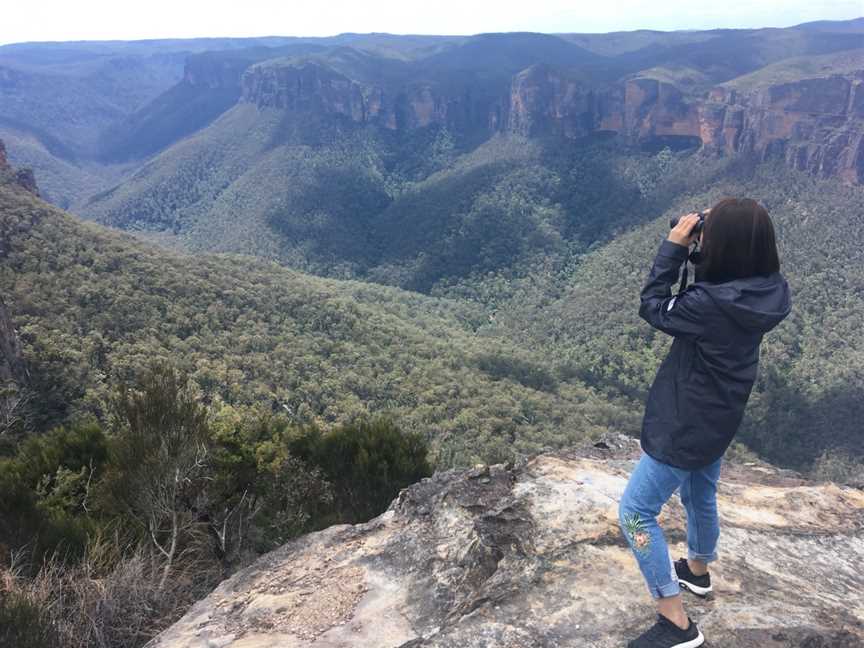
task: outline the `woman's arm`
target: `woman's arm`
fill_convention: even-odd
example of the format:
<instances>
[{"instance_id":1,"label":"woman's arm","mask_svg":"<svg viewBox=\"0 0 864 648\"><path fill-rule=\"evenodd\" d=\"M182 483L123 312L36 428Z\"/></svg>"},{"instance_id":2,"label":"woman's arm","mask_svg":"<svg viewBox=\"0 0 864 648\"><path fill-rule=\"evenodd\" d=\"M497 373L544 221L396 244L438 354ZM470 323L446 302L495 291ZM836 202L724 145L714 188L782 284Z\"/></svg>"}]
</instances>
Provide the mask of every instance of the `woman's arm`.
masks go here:
<instances>
[{"instance_id":1,"label":"woman's arm","mask_svg":"<svg viewBox=\"0 0 864 648\"><path fill-rule=\"evenodd\" d=\"M690 285L681 293L672 297L671 288L679 279L681 264L685 262L689 255L689 247L667 239L662 242L649 275L648 280L641 293L640 316L654 327L672 336L693 339L701 337L705 331L706 297L703 290L697 285Z\"/></svg>"}]
</instances>

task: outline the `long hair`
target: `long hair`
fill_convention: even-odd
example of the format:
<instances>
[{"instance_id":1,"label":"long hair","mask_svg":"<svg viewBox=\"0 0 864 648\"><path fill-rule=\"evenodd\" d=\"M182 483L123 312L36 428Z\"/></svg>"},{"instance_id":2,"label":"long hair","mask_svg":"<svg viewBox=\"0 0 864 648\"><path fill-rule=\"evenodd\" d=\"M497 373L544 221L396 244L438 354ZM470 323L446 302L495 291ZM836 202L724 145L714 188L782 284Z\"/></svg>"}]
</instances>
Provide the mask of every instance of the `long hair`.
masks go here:
<instances>
[{"instance_id":1,"label":"long hair","mask_svg":"<svg viewBox=\"0 0 864 648\"><path fill-rule=\"evenodd\" d=\"M700 260L697 268L698 280L718 283L760 275L766 276L779 271L780 267L773 224L767 210L754 200L747 198L725 198L717 203L710 211L705 220Z\"/></svg>"}]
</instances>

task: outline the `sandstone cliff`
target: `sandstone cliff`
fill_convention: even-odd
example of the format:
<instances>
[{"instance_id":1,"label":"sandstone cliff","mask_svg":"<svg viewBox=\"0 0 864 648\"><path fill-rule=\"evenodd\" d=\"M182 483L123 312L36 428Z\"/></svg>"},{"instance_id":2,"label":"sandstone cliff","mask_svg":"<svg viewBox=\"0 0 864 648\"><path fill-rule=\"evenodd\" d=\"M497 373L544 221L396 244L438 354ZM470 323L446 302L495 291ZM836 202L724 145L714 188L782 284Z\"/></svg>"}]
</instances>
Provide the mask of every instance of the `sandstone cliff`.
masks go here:
<instances>
[{"instance_id":1,"label":"sandstone cliff","mask_svg":"<svg viewBox=\"0 0 864 648\"><path fill-rule=\"evenodd\" d=\"M781 157L791 166L821 177L837 177L851 183L864 183L864 72L856 71L738 90L732 85L720 85L704 94L667 80L636 74L613 83L599 83L576 71L537 63L514 75L509 87L485 86L472 77L445 83L402 74L373 78L348 66L332 66L322 59L284 59L252 65L243 75L241 101L271 108L321 115L338 115L356 124L375 124L391 130L412 129L435 125L484 137L500 131L529 136L549 135L576 139L594 134L616 134L635 146L696 148L720 154L742 153L762 159Z\"/></svg>"},{"instance_id":2,"label":"sandstone cliff","mask_svg":"<svg viewBox=\"0 0 864 648\"><path fill-rule=\"evenodd\" d=\"M743 153L765 159L774 156L781 157L791 166L821 177L837 177L852 183L864 183L864 71L769 85L742 92L730 86L717 86L704 97L687 96L672 82L637 76L605 88L598 88L569 79L565 73L545 66L538 66L518 74L512 84L509 111L509 129L524 135L549 133L571 137L582 137L600 131L618 134L634 145L669 144L676 146L699 146L705 150L724 154Z\"/></svg>"},{"instance_id":3,"label":"sandstone cliff","mask_svg":"<svg viewBox=\"0 0 864 648\"><path fill-rule=\"evenodd\" d=\"M230 578L151 644L151 648L365 648L566 648L621 646L654 618L650 600L634 561L617 528L617 503L639 451L635 441L620 437L594 447L543 454L517 466L499 465L439 473L402 491L385 513L365 524L336 526L297 539ZM807 481L764 465L725 465L719 497L722 522L721 560L714 568L716 594L712 600L700 601L687 595L688 609L705 630L708 647L864 647L864 491ZM685 552L683 511L674 497L662 520L675 555Z\"/></svg>"},{"instance_id":4,"label":"sandstone cliff","mask_svg":"<svg viewBox=\"0 0 864 648\"><path fill-rule=\"evenodd\" d=\"M847 75L837 75L776 84L744 92L728 87L721 86L711 91L701 110L700 135L705 146L730 152L741 151L755 154L762 158L779 154L791 166L821 177L838 177L850 182L864 183L864 70Z\"/></svg>"},{"instance_id":5,"label":"sandstone cliff","mask_svg":"<svg viewBox=\"0 0 864 648\"><path fill-rule=\"evenodd\" d=\"M392 130L408 130L434 125L442 125L456 131L479 130L489 134L494 130L493 117L499 103L498 98L479 97L469 84L443 89L434 80L415 80L401 73L381 75L385 78L368 78L363 74L350 74L320 61L312 60L269 61L250 67L243 76L241 101L253 103L262 108L274 108L320 115L339 115L357 124L373 124Z\"/></svg>"},{"instance_id":6,"label":"sandstone cliff","mask_svg":"<svg viewBox=\"0 0 864 648\"><path fill-rule=\"evenodd\" d=\"M379 88L357 82L327 66L313 62L296 64L288 63L270 62L254 66L242 76L242 100L254 103L261 107L270 107L299 112L304 111L322 114L338 114L357 122L371 121L381 116L383 91ZM395 128L395 122L387 125Z\"/></svg>"}]
</instances>

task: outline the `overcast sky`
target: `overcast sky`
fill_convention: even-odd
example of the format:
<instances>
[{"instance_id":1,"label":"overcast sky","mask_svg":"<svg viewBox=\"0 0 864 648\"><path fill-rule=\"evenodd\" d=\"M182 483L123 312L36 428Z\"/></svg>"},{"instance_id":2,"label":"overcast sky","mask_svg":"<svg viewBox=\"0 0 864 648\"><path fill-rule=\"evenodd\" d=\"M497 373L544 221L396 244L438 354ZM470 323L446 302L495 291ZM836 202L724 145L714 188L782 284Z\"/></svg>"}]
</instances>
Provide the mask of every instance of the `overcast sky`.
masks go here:
<instances>
[{"instance_id":1,"label":"overcast sky","mask_svg":"<svg viewBox=\"0 0 864 648\"><path fill-rule=\"evenodd\" d=\"M403 34L468 34L504 31L575 32L603 32L644 28L666 30L730 27L783 27L814 20L847 19L864 15L864 0L653 0L531 0L515 2L508 0L250 0L34 0L5 1L0 24L0 43L54 40L137 39L175 37L289 35L300 36L322 36L348 32L385 32Z\"/></svg>"}]
</instances>

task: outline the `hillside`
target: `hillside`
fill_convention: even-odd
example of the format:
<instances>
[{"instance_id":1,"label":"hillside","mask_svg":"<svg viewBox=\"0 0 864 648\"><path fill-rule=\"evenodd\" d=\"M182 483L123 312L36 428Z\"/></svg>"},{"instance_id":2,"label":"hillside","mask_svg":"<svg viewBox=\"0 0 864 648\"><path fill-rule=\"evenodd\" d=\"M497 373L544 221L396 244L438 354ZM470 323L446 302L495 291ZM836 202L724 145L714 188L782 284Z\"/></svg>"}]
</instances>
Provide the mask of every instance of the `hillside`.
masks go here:
<instances>
[{"instance_id":1,"label":"hillside","mask_svg":"<svg viewBox=\"0 0 864 648\"><path fill-rule=\"evenodd\" d=\"M558 358L561 373L573 375L614 398L625 394L638 407L669 344L669 337L651 330L637 317L638 289L672 216L715 203L723 196L752 196L768 207L777 230L782 270L793 292L793 314L768 336L763 343L759 377L749 403L740 438L765 457L781 465L807 466L829 448L862 460L863 437L860 422L864 412L858 395L864 385L864 346L856 332L858 313L864 312L864 273L862 218L864 211L864 190L787 171L780 166L727 164L712 169L700 186L672 198L659 218L625 233L572 263L554 259L517 279L505 272L474 283L466 282L440 294L468 297L496 310L496 322L486 326L523 341L523 346Z\"/></svg>"},{"instance_id":2,"label":"hillside","mask_svg":"<svg viewBox=\"0 0 864 648\"><path fill-rule=\"evenodd\" d=\"M430 440L443 465L521 452L597 435L621 417L632 419L636 413L615 411L579 382L557 380L543 357L526 353L508 341L479 336L474 332L487 315L476 307L372 285L315 278L262 261L224 256L188 256L162 251L94 225L84 223L48 205L12 182L15 174L5 166L0 192L0 291L18 330L34 388L41 397L33 424L37 430L88 413L103 416L108 395L120 381L130 380L157 359L169 360L192 377L207 402L219 401L236 406L262 406L291 414L292 420L329 425L369 413L389 413L404 429L418 431Z\"/></svg>"},{"instance_id":3,"label":"hillside","mask_svg":"<svg viewBox=\"0 0 864 648\"><path fill-rule=\"evenodd\" d=\"M539 455L516 466L497 465L437 474L403 490L385 513L364 524L335 526L294 540L229 579L151 644L153 648L328 648L349 645L356 648L517 648L618 647L654 619L654 612L629 548L618 530L617 504L639 451L634 441L616 438L595 446ZM811 482L763 465L727 463L717 496L722 527L722 558L712 566L715 584L714 598L703 602L687 594L686 605L708 640L705 645L744 648L864 647L864 602L858 565L864 556L859 530L864 522L864 491ZM674 556L686 555L685 514L676 497L663 520Z\"/></svg>"},{"instance_id":4,"label":"hillside","mask_svg":"<svg viewBox=\"0 0 864 648\"><path fill-rule=\"evenodd\" d=\"M856 394L863 383L864 351L853 327L862 311L860 257L864 189L788 173L775 166L749 167L726 159L694 166L690 157L649 156L652 166L615 157L605 176L632 183L630 190L584 195L584 215L595 213L612 240L603 246L550 248L545 255L526 255L523 262L461 277L454 245L436 248L436 239L449 225L430 220L429 250L440 249L457 273L433 288L436 298L367 283L319 279L249 258L207 255L196 257L160 251L66 216L9 185L4 188L6 227L39 214L40 229L17 230L0 277L48 400L44 421L56 421L76 412L100 412L112 384L139 370L156 357L172 357L194 375L206 396L244 405L265 403L295 412L299 421L337 422L365 412L391 412L406 426L434 437L443 464L502 457L610 430L638 433L643 397L669 342L637 318L638 289L669 217L725 195L755 195L769 207L777 223L783 270L793 287L795 313L766 339L761 370L740 437L749 447L781 465L831 472L839 479L853 474L861 459L861 404ZM412 249L407 230L393 240L394 248ZM427 260L416 280L441 272ZM400 276L396 268L373 278L382 281ZM590 176L603 167L577 166ZM631 204L643 205L645 213L633 215ZM484 240L482 220L473 240ZM300 304L309 299L326 314ZM453 198L452 183L440 190ZM298 321L283 317L287 307ZM595 163L605 158L588 152Z\"/></svg>"}]
</instances>

